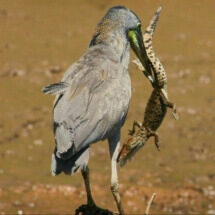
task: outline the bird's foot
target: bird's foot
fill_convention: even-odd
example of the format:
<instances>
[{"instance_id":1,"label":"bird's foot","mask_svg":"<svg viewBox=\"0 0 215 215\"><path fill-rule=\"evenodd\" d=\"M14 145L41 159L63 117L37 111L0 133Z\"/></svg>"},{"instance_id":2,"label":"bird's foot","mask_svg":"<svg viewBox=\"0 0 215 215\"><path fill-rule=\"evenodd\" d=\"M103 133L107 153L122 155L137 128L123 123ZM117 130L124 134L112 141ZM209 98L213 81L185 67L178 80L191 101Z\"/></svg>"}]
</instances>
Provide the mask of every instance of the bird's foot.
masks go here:
<instances>
[{"instance_id":1,"label":"bird's foot","mask_svg":"<svg viewBox=\"0 0 215 215\"><path fill-rule=\"evenodd\" d=\"M82 205L77 209L76 210L75 215L116 215L117 213L112 212L106 209L104 209L100 208L95 205L91 205L85 204L87 205Z\"/></svg>"}]
</instances>

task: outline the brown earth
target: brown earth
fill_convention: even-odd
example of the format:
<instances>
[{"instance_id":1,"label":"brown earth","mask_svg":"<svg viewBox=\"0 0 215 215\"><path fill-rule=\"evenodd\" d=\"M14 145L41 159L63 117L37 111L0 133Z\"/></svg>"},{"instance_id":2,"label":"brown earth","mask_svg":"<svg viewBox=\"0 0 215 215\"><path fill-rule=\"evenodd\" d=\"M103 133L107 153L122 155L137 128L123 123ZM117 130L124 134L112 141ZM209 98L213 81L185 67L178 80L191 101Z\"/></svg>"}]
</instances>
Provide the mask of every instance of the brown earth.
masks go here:
<instances>
[{"instance_id":1,"label":"brown earth","mask_svg":"<svg viewBox=\"0 0 215 215\"><path fill-rule=\"evenodd\" d=\"M119 172L120 190L125 210L128 214L143 214L148 200L154 191L158 193L150 210L151 214L215 214L215 146L214 141L215 117L213 113L215 106L215 88L213 84L215 80L215 54L214 1L187 1L183 0L163 1L129 1L85 0L73 1L39 0L35 1L13 0L0 0L0 147L0 214L18 213L31 214L71 214L82 204L86 203L86 198L82 179L79 173L71 177L63 175L52 177L50 173L50 158L54 144L53 134L51 129L53 97L41 94L41 87L60 80L65 70L85 52L94 30L96 24L109 7L116 5L124 5L136 12L142 21L144 29L160 4L163 8L154 38L154 49L167 70L170 100L177 104L180 121L175 121L169 111L162 125L159 129L159 133L162 143L161 152L156 151L152 140ZM116 207L110 189L110 162L107 143L103 142L92 146L90 160L92 191L98 206L116 211ZM130 73L134 90L128 116L122 131L122 143L127 137L127 131L131 126L133 120L142 120L145 105L152 89L148 81L136 67L131 64Z\"/></svg>"}]
</instances>

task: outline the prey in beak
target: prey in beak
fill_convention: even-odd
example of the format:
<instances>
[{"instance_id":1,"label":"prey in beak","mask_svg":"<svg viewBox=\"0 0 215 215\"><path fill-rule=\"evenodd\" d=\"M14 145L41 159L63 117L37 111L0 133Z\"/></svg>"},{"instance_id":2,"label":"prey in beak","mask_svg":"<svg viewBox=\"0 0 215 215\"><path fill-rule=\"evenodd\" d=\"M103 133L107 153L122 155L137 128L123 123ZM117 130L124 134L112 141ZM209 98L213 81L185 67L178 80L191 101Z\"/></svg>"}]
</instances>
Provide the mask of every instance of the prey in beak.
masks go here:
<instances>
[{"instance_id":1,"label":"prey in beak","mask_svg":"<svg viewBox=\"0 0 215 215\"><path fill-rule=\"evenodd\" d=\"M145 48L143 41L142 33L141 29L141 25L142 24L138 23L137 27L134 29L129 30L128 35L129 40L131 45L132 50L134 51L136 55L139 59L143 66L145 70L143 71L145 76L150 80L153 85L154 81L154 77L153 77L150 64L151 64L148 58L146 53Z\"/></svg>"}]
</instances>

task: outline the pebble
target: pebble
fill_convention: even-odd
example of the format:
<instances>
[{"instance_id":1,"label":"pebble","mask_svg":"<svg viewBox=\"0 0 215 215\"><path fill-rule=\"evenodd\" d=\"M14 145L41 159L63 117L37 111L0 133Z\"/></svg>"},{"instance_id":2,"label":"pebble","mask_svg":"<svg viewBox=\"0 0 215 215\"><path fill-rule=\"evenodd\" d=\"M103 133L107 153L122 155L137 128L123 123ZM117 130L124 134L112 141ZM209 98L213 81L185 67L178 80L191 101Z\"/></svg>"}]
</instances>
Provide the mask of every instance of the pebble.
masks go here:
<instances>
[{"instance_id":1,"label":"pebble","mask_svg":"<svg viewBox=\"0 0 215 215\"><path fill-rule=\"evenodd\" d=\"M55 66L49 69L49 71L50 73L55 74L62 72L62 68L59 66Z\"/></svg>"},{"instance_id":2,"label":"pebble","mask_svg":"<svg viewBox=\"0 0 215 215\"><path fill-rule=\"evenodd\" d=\"M10 71L10 75L14 77L19 76L24 76L25 75L25 71L20 69L14 69Z\"/></svg>"},{"instance_id":3,"label":"pebble","mask_svg":"<svg viewBox=\"0 0 215 215\"><path fill-rule=\"evenodd\" d=\"M44 60L41 62L42 66L46 66L50 63L46 60Z\"/></svg>"},{"instance_id":4,"label":"pebble","mask_svg":"<svg viewBox=\"0 0 215 215\"><path fill-rule=\"evenodd\" d=\"M132 206L134 206L134 202L130 201L127 201L127 205L131 207Z\"/></svg>"},{"instance_id":5,"label":"pebble","mask_svg":"<svg viewBox=\"0 0 215 215\"><path fill-rule=\"evenodd\" d=\"M31 202L33 203L29 203L28 206L28 207L33 208L35 207L35 203Z\"/></svg>"},{"instance_id":6,"label":"pebble","mask_svg":"<svg viewBox=\"0 0 215 215\"><path fill-rule=\"evenodd\" d=\"M34 124L28 124L27 128L30 130L32 130L34 126L32 125Z\"/></svg>"},{"instance_id":7,"label":"pebble","mask_svg":"<svg viewBox=\"0 0 215 215\"><path fill-rule=\"evenodd\" d=\"M209 84L210 82L210 78L207 76L203 75L199 77L199 83L205 84Z\"/></svg>"},{"instance_id":8,"label":"pebble","mask_svg":"<svg viewBox=\"0 0 215 215\"><path fill-rule=\"evenodd\" d=\"M14 150L12 150L8 149L7 151L6 149L6 154L10 155L15 153Z\"/></svg>"},{"instance_id":9,"label":"pebble","mask_svg":"<svg viewBox=\"0 0 215 215\"><path fill-rule=\"evenodd\" d=\"M183 41L187 39L187 34L183 33L179 33L177 36L177 39L181 41Z\"/></svg>"},{"instance_id":10,"label":"pebble","mask_svg":"<svg viewBox=\"0 0 215 215\"><path fill-rule=\"evenodd\" d=\"M23 205L23 203L17 200L18 201L13 202L13 205L17 207L19 207Z\"/></svg>"},{"instance_id":11,"label":"pebble","mask_svg":"<svg viewBox=\"0 0 215 215\"><path fill-rule=\"evenodd\" d=\"M34 144L37 145L42 145L43 143L44 142L40 139L36 140L34 140Z\"/></svg>"},{"instance_id":12,"label":"pebble","mask_svg":"<svg viewBox=\"0 0 215 215\"><path fill-rule=\"evenodd\" d=\"M22 210L18 210L17 213L18 215L22 215L23 213L23 211Z\"/></svg>"},{"instance_id":13,"label":"pebble","mask_svg":"<svg viewBox=\"0 0 215 215\"><path fill-rule=\"evenodd\" d=\"M126 190L124 194L124 195L129 197L133 197L133 192L129 191L131 190Z\"/></svg>"},{"instance_id":14,"label":"pebble","mask_svg":"<svg viewBox=\"0 0 215 215\"><path fill-rule=\"evenodd\" d=\"M187 111L188 114L193 115L197 114L197 110L193 108L188 108Z\"/></svg>"},{"instance_id":15,"label":"pebble","mask_svg":"<svg viewBox=\"0 0 215 215\"><path fill-rule=\"evenodd\" d=\"M215 214L215 210L209 210L208 209L207 214L214 215Z\"/></svg>"}]
</instances>

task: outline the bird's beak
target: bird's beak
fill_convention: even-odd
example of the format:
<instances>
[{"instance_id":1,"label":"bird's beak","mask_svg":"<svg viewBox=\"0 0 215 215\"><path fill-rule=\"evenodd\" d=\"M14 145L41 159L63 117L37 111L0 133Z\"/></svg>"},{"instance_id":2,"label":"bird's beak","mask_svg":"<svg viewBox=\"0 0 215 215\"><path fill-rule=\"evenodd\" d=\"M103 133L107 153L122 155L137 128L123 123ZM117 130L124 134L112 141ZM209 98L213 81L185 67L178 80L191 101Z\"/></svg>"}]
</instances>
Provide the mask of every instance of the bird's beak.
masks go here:
<instances>
[{"instance_id":1,"label":"bird's beak","mask_svg":"<svg viewBox=\"0 0 215 215\"><path fill-rule=\"evenodd\" d=\"M141 28L136 28L138 29L130 30L128 33L128 35L132 50L133 50L139 59L145 69L145 71L143 71L146 77L152 82L154 82L154 79L152 75L150 64L150 62L148 58L146 53L142 35Z\"/></svg>"}]
</instances>

